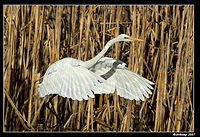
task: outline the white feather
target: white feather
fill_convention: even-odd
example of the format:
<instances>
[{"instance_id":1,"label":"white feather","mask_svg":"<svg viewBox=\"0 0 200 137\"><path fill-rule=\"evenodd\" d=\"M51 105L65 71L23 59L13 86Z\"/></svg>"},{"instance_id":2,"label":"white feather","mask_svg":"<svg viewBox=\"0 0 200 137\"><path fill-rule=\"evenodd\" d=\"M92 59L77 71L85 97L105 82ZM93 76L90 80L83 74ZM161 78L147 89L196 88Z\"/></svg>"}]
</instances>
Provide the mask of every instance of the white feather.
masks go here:
<instances>
[{"instance_id":1,"label":"white feather","mask_svg":"<svg viewBox=\"0 0 200 137\"><path fill-rule=\"evenodd\" d=\"M87 95L88 96L92 98L94 98L94 96L91 90L93 89L94 90L96 85L97 86L101 86L100 82L104 82L105 80L94 73L83 67L82 67L78 65L82 62L80 61L75 59L69 58L65 58L54 63L48 68L45 74L42 82L39 86L38 90L40 97L42 97L53 94L57 94L64 97L72 98L74 100L78 99L77 100L81 101L83 99L81 98L88 99Z\"/></svg>"},{"instance_id":2,"label":"white feather","mask_svg":"<svg viewBox=\"0 0 200 137\"><path fill-rule=\"evenodd\" d=\"M145 100L144 96L148 98L149 98L149 94L148 96L147 91L150 95L151 94L153 93L149 90L154 88L149 84L152 84L153 86L154 83L144 78L136 73L124 66L127 65L123 62L122 61L106 57L102 58L94 65L94 66L90 68L90 70L99 75L102 76L105 74L109 75L109 69L110 71L112 67L115 67L115 73L110 75L110 77L106 80L107 81L102 83L103 88L101 87L97 87L97 88L99 92L94 94L99 94L106 93L104 94L114 93L115 88L117 91L117 95L118 95L127 99L133 100L133 99L137 100L141 99L143 101Z\"/></svg>"},{"instance_id":3,"label":"white feather","mask_svg":"<svg viewBox=\"0 0 200 137\"><path fill-rule=\"evenodd\" d=\"M55 62L49 67L45 73L42 83L39 84L38 90L40 97L42 97L53 94L57 94L64 97L72 98L73 100L77 100L81 101L83 98L87 100L88 96L94 98L92 91L96 94L100 94L104 93L108 94L110 93L114 93L115 89L117 90L117 94L127 99L134 100L132 99L139 100L139 99L144 100L143 96L149 97L147 93L152 94L151 90L154 83L144 78L125 67L125 63L119 60L114 59L105 57L106 58L101 58L107 51L111 45L117 42L122 41L129 41L133 40L138 41L145 42L144 40L136 39L129 36L125 34L121 34L107 43L102 51L95 57L90 60L84 62L82 61L71 58L65 58L61 60Z\"/></svg>"}]
</instances>

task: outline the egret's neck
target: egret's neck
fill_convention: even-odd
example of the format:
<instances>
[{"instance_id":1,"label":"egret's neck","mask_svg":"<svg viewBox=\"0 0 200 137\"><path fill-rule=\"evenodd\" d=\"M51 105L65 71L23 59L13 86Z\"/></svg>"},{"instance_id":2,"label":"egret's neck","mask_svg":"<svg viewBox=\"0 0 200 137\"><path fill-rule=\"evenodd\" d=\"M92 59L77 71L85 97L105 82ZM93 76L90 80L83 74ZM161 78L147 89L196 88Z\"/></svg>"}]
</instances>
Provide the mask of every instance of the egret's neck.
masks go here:
<instances>
[{"instance_id":1,"label":"egret's neck","mask_svg":"<svg viewBox=\"0 0 200 137\"><path fill-rule=\"evenodd\" d=\"M110 46L116 43L117 42L119 41L115 38L113 39L112 39L109 41L107 43L104 48L98 55L91 59L87 61L81 63L80 66L87 68L88 68L92 67L95 63L99 61L99 58L100 60L102 56L106 53Z\"/></svg>"}]
</instances>

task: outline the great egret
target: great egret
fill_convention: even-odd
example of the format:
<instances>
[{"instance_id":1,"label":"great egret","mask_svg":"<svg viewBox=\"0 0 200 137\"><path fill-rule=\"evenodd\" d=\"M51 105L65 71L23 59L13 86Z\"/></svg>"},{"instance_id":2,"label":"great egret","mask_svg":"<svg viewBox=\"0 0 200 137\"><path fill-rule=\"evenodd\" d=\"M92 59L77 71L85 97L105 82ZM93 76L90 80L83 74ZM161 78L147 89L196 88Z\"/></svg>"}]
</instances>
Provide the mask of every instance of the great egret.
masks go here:
<instances>
[{"instance_id":1,"label":"great egret","mask_svg":"<svg viewBox=\"0 0 200 137\"><path fill-rule=\"evenodd\" d=\"M134 98L137 102L140 98L143 102L145 100L144 96L148 98L149 98L148 94L144 91L146 91L150 94L152 94L152 93L149 89L149 88L153 90L153 88L151 85L155 84L154 83L144 78L126 67L125 68L126 64L120 60L106 57L102 58L92 67L88 69L90 70L103 78L107 81L100 84L104 87L96 87L96 88L98 92L95 92L95 94L105 94L114 93L115 89L117 90L117 95L118 95L127 99L133 100Z\"/></svg>"},{"instance_id":2,"label":"great egret","mask_svg":"<svg viewBox=\"0 0 200 137\"><path fill-rule=\"evenodd\" d=\"M43 97L49 95L57 94L63 97L73 98L71 100L77 100L81 101L83 97L86 101L89 97L94 98L92 91L96 94L107 93L112 93L114 88L118 88L116 89L119 90L118 95L132 100L134 99L138 100L139 98L144 100L142 93L148 98L148 94L144 91L146 91L151 94L151 91L147 87L154 89L148 84L154 84L151 82L137 74L125 67L125 63L121 61L110 58L101 58L107 51L111 45L117 42L124 41L132 41L130 40L145 42L144 40L138 39L133 38L125 34L122 34L117 37L108 41L103 50L95 57L90 60L84 62L76 59L70 58L65 58L55 62L48 68L44 75L43 81L39 85L38 92L40 97ZM104 77L106 73L110 75L110 79L106 79L106 82ZM115 72L111 77L111 73L107 72L110 70L115 70L116 74ZM104 88L108 88L109 86L112 87L112 90L104 90ZM133 96L127 96L124 94L129 94ZM99 77L100 74L103 77Z\"/></svg>"},{"instance_id":3,"label":"great egret","mask_svg":"<svg viewBox=\"0 0 200 137\"><path fill-rule=\"evenodd\" d=\"M70 58L65 58L55 62L48 68L44 75L43 81L39 86L38 91L40 98L49 95L55 95L50 98L50 103L53 97L57 94L63 97L67 97L73 100L77 100L82 101L82 98L88 101L88 96L94 99L94 94L111 93L116 89L118 95L127 99L134 100L132 99L139 100L139 99L144 100L144 96L149 97L146 91L150 94L152 94L148 88L153 89L151 85L155 84L154 83L144 78L132 71L125 67L126 64L122 61L106 57L100 58L106 53L110 46L117 42L124 41L132 41L132 40L136 41L145 42L144 40L133 38L125 34L121 34L115 38L108 41L103 50L95 57L90 60L84 62L76 59ZM56 115L54 110L50 110ZM49 101L46 106L50 109L48 105ZM93 95L92 90L94 93Z\"/></svg>"}]
</instances>

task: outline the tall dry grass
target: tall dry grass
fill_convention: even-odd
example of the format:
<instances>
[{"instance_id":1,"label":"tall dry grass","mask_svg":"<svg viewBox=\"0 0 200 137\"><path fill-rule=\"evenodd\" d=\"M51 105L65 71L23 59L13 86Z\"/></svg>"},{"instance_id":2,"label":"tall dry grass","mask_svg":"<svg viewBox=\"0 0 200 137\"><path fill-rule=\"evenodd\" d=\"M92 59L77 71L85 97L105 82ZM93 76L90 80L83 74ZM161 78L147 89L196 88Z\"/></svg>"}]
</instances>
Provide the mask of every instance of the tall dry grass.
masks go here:
<instances>
[{"instance_id":1,"label":"tall dry grass","mask_svg":"<svg viewBox=\"0 0 200 137\"><path fill-rule=\"evenodd\" d=\"M103 48L107 41L123 33L138 38L147 40L147 43L135 42L122 42L114 44L105 55L110 57L119 59L127 63L129 68L139 74L155 83L155 89L150 98L143 101L132 101L119 97L116 93L107 95L96 95L94 99L91 98L87 101L74 101L70 99L56 96L53 101L56 110L59 116L63 120L65 131L171 131L194 131L193 88L193 60L194 28L194 5L142 5L144 6L126 5L122 6L118 5L89 5L59 6L17 5L13 6L9 5L4 5L4 131L50 131L61 130L55 126L57 123L56 118L48 109L44 107L44 103L47 102L49 97L40 98L38 95L38 85L41 81L46 70L54 61L67 57L71 57L85 61L90 59L99 53Z\"/></svg>"}]
</instances>

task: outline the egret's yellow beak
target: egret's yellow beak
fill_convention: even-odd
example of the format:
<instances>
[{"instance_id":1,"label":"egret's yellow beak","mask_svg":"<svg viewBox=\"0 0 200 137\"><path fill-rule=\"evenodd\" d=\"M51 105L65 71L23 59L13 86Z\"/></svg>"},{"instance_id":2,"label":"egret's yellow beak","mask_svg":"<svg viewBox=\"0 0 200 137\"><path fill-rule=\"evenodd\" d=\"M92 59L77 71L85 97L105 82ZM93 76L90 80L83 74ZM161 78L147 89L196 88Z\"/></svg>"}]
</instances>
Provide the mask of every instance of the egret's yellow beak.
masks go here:
<instances>
[{"instance_id":1,"label":"egret's yellow beak","mask_svg":"<svg viewBox=\"0 0 200 137\"><path fill-rule=\"evenodd\" d=\"M147 41L144 40L131 37L128 37L128 39L136 41L145 42Z\"/></svg>"}]
</instances>

